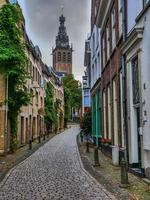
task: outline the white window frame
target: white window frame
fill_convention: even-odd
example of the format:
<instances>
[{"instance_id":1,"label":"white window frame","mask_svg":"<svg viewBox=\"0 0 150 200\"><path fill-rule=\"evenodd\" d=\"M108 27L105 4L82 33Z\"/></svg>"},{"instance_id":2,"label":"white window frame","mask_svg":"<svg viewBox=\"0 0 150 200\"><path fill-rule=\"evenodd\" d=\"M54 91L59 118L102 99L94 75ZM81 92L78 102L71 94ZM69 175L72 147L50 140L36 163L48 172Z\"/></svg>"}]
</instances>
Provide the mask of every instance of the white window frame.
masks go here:
<instances>
[{"instance_id":1,"label":"white window frame","mask_svg":"<svg viewBox=\"0 0 150 200\"><path fill-rule=\"evenodd\" d=\"M123 16L123 9L122 0L118 0L118 9L119 23L119 36L120 38L123 32L122 24Z\"/></svg>"},{"instance_id":2,"label":"white window frame","mask_svg":"<svg viewBox=\"0 0 150 200\"><path fill-rule=\"evenodd\" d=\"M103 35L102 42L102 50L103 64L103 70L105 67L105 37Z\"/></svg>"},{"instance_id":3,"label":"white window frame","mask_svg":"<svg viewBox=\"0 0 150 200\"><path fill-rule=\"evenodd\" d=\"M116 44L116 13L115 8L113 8L111 14L111 24L112 38L112 50L115 48Z\"/></svg>"},{"instance_id":4,"label":"white window frame","mask_svg":"<svg viewBox=\"0 0 150 200\"><path fill-rule=\"evenodd\" d=\"M110 55L110 28L108 23L106 30L106 36L107 50L107 61L109 59Z\"/></svg>"}]
</instances>

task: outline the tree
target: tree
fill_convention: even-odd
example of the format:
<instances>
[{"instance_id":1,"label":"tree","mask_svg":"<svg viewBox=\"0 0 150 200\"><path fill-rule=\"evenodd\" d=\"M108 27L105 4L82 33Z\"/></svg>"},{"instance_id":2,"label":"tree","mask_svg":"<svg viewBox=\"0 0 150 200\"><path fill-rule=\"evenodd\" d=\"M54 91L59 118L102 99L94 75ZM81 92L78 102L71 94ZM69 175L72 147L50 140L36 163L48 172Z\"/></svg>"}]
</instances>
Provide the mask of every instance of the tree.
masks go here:
<instances>
[{"instance_id":1,"label":"tree","mask_svg":"<svg viewBox=\"0 0 150 200\"><path fill-rule=\"evenodd\" d=\"M51 83L48 83L47 86L46 91L45 106L45 121L48 132L49 130L50 132L50 128L51 130L53 123L54 125L57 119L56 118L55 106L54 101L54 91L53 87Z\"/></svg>"},{"instance_id":2,"label":"tree","mask_svg":"<svg viewBox=\"0 0 150 200\"><path fill-rule=\"evenodd\" d=\"M80 109L82 104L82 92L81 83L77 80L75 80L73 75L71 74L69 74L69 75L63 78L64 92L65 111L65 123L66 125L68 121L71 116L71 108L75 108Z\"/></svg>"},{"instance_id":3,"label":"tree","mask_svg":"<svg viewBox=\"0 0 150 200\"><path fill-rule=\"evenodd\" d=\"M70 116L71 112L71 94L69 88L68 88L64 86L64 102L65 104L64 108L65 112L64 119L64 123L65 129L67 127L67 123L71 115Z\"/></svg>"},{"instance_id":4,"label":"tree","mask_svg":"<svg viewBox=\"0 0 150 200\"><path fill-rule=\"evenodd\" d=\"M92 114L90 109L87 113L85 113L81 121L80 126L84 133L85 134L90 134L91 136L92 128Z\"/></svg>"}]
</instances>

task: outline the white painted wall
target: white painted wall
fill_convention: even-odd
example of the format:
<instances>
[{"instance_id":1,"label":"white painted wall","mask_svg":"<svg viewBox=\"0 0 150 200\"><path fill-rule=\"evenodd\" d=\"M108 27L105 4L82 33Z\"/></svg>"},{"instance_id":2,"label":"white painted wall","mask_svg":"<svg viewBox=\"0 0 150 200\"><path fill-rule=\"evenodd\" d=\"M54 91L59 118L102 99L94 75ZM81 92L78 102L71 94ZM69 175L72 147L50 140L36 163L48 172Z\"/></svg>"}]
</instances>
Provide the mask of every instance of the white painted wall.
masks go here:
<instances>
[{"instance_id":1,"label":"white painted wall","mask_svg":"<svg viewBox=\"0 0 150 200\"><path fill-rule=\"evenodd\" d=\"M140 22L144 28L143 38L142 43L141 64L141 69L142 93L143 111L143 148L149 150L150 150L150 41L150 8L146 15L146 18L143 18ZM146 112L146 114L144 117L144 113ZM145 85L145 90L144 87L144 83Z\"/></svg>"},{"instance_id":2,"label":"white painted wall","mask_svg":"<svg viewBox=\"0 0 150 200\"><path fill-rule=\"evenodd\" d=\"M92 32L91 35L90 45L91 49L91 69L92 67L91 74L91 88L92 88L98 79L101 75L101 62L100 57L101 59L100 46L100 30L95 24ZM94 34L94 38L93 37ZM92 40L94 39L94 41ZM93 44L94 43L94 46Z\"/></svg>"},{"instance_id":3,"label":"white painted wall","mask_svg":"<svg viewBox=\"0 0 150 200\"><path fill-rule=\"evenodd\" d=\"M132 83L132 76L131 63L130 60L127 64L127 94L128 100L127 98L128 104L128 130L129 146L129 163L138 163L138 147L137 132L137 128L135 112L133 105L133 100Z\"/></svg>"},{"instance_id":4,"label":"white painted wall","mask_svg":"<svg viewBox=\"0 0 150 200\"><path fill-rule=\"evenodd\" d=\"M143 161L142 166L143 164L144 168L150 167L150 41L150 8L146 11L140 20L137 24L135 24L135 20L136 18L142 10L143 8L143 1L141 0L128 0L127 5L128 3L127 13L128 11L128 34L136 25L136 27L140 27L144 28L143 37L143 38L140 43L139 43L135 46L131 48L133 48L127 57L128 60L135 54L136 54L138 50L139 64L139 66L141 74L140 78L141 84L141 90L142 110L142 114L141 118L142 124L142 132L143 136L142 147L142 155ZM128 62L127 69L127 81L128 103L128 120L129 128L128 126L129 138L129 147L130 163L136 162L138 158L137 143L137 135L135 135L136 131L136 115L135 110L133 106L132 95L132 86L131 88L132 83L131 78L132 72L130 71L131 67L131 64L129 60Z\"/></svg>"},{"instance_id":5,"label":"white painted wall","mask_svg":"<svg viewBox=\"0 0 150 200\"><path fill-rule=\"evenodd\" d=\"M144 26L144 30L142 44L141 63L141 73L142 91L142 99L143 105L142 109L143 113L143 145L144 153L143 151L144 161L144 167L146 168L150 167L150 41L150 7L146 14L140 22L141 25Z\"/></svg>"}]
</instances>

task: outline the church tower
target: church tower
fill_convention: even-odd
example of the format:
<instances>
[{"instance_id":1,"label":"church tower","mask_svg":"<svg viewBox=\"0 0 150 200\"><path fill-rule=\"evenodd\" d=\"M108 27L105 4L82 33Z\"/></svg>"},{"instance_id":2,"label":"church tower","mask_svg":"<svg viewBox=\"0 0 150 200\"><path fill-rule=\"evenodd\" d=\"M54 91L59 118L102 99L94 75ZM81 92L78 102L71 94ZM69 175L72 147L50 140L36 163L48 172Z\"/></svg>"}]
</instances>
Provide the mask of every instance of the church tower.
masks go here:
<instances>
[{"instance_id":1,"label":"church tower","mask_svg":"<svg viewBox=\"0 0 150 200\"><path fill-rule=\"evenodd\" d=\"M73 53L72 45L70 46L69 42L69 38L66 31L65 22L65 18L62 12L62 14L59 19L60 24L59 27L58 35L56 37L56 45L55 49L52 50L53 60L53 67L56 72L59 76L64 76L70 74L72 74L72 51Z\"/></svg>"}]
</instances>

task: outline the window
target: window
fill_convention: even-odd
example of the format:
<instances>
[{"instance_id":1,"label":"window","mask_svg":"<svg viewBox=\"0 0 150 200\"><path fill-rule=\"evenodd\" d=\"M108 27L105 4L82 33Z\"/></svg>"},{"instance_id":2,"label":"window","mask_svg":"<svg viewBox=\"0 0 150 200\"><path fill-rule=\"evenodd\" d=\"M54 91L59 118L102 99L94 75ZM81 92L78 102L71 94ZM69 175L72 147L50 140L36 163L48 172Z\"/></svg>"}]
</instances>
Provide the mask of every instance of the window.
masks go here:
<instances>
[{"instance_id":1,"label":"window","mask_svg":"<svg viewBox=\"0 0 150 200\"><path fill-rule=\"evenodd\" d=\"M43 98L41 96L41 109L43 106Z\"/></svg>"},{"instance_id":2,"label":"window","mask_svg":"<svg viewBox=\"0 0 150 200\"><path fill-rule=\"evenodd\" d=\"M97 72L98 74L97 69L97 59L95 59L95 71L94 75L95 79L94 77L95 82L96 82L98 78L98 76Z\"/></svg>"},{"instance_id":3,"label":"window","mask_svg":"<svg viewBox=\"0 0 150 200\"><path fill-rule=\"evenodd\" d=\"M89 107L90 105L90 100L89 96L85 96L84 99L84 105L85 107Z\"/></svg>"},{"instance_id":4,"label":"window","mask_svg":"<svg viewBox=\"0 0 150 200\"><path fill-rule=\"evenodd\" d=\"M36 105L38 105L38 92L36 92Z\"/></svg>"},{"instance_id":5,"label":"window","mask_svg":"<svg viewBox=\"0 0 150 200\"><path fill-rule=\"evenodd\" d=\"M33 91L34 90L30 89L31 101L32 106L33 104L33 96L34 98L33 94Z\"/></svg>"},{"instance_id":6,"label":"window","mask_svg":"<svg viewBox=\"0 0 150 200\"><path fill-rule=\"evenodd\" d=\"M138 57L137 57L133 59L131 63L132 65L132 80L133 94L133 103L135 104L139 103L139 98L140 100L139 95L139 80L138 65Z\"/></svg>"},{"instance_id":7,"label":"window","mask_svg":"<svg viewBox=\"0 0 150 200\"><path fill-rule=\"evenodd\" d=\"M63 62L66 62L66 54L67 53L63 52Z\"/></svg>"},{"instance_id":8,"label":"window","mask_svg":"<svg viewBox=\"0 0 150 200\"><path fill-rule=\"evenodd\" d=\"M71 62L71 53L69 51L68 56L68 62Z\"/></svg>"},{"instance_id":9,"label":"window","mask_svg":"<svg viewBox=\"0 0 150 200\"><path fill-rule=\"evenodd\" d=\"M97 6L95 4L95 18L97 14Z\"/></svg>"},{"instance_id":10,"label":"window","mask_svg":"<svg viewBox=\"0 0 150 200\"><path fill-rule=\"evenodd\" d=\"M84 90L84 94L85 96L89 96L89 90Z\"/></svg>"},{"instance_id":11,"label":"window","mask_svg":"<svg viewBox=\"0 0 150 200\"><path fill-rule=\"evenodd\" d=\"M98 53L97 66L97 72L99 78L100 75L100 54Z\"/></svg>"},{"instance_id":12,"label":"window","mask_svg":"<svg viewBox=\"0 0 150 200\"><path fill-rule=\"evenodd\" d=\"M94 86L94 64L92 67L92 82Z\"/></svg>"},{"instance_id":13,"label":"window","mask_svg":"<svg viewBox=\"0 0 150 200\"><path fill-rule=\"evenodd\" d=\"M112 38L112 51L115 47L116 43L116 35L115 30L116 22L116 18L115 9L113 8L111 15L111 24Z\"/></svg>"},{"instance_id":14,"label":"window","mask_svg":"<svg viewBox=\"0 0 150 200\"><path fill-rule=\"evenodd\" d=\"M96 28L96 50L98 48L99 44L99 30L100 29Z\"/></svg>"},{"instance_id":15,"label":"window","mask_svg":"<svg viewBox=\"0 0 150 200\"><path fill-rule=\"evenodd\" d=\"M33 74L32 63L30 61L29 66L29 68L30 72L29 72L31 77L33 78Z\"/></svg>"},{"instance_id":16,"label":"window","mask_svg":"<svg viewBox=\"0 0 150 200\"><path fill-rule=\"evenodd\" d=\"M42 79L40 73L39 76L39 85L41 86Z\"/></svg>"},{"instance_id":17,"label":"window","mask_svg":"<svg viewBox=\"0 0 150 200\"><path fill-rule=\"evenodd\" d=\"M39 85L39 72L37 70L37 82Z\"/></svg>"},{"instance_id":18,"label":"window","mask_svg":"<svg viewBox=\"0 0 150 200\"><path fill-rule=\"evenodd\" d=\"M106 35L107 49L107 61L109 59L110 55L110 28L108 23L106 30Z\"/></svg>"},{"instance_id":19,"label":"window","mask_svg":"<svg viewBox=\"0 0 150 200\"><path fill-rule=\"evenodd\" d=\"M122 22L123 18L122 20L123 15L122 17L123 13L122 14L123 11L122 0L118 0L118 9L119 23L119 36L123 35L122 34L122 30L123 32L122 27Z\"/></svg>"},{"instance_id":20,"label":"window","mask_svg":"<svg viewBox=\"0 0 150 200\"><path fill-rule=\"evenodd\" d=\"M37 71L36 67L34 67L34 81L36 81L36 79L37 73L36 75Z\"/></svg>"},{"instance_id":21,"label":"window","mask_svg":"<svg viewBox=\"0 0 150 200\"><path fill-rule=\"evenodd\" d=\"M38 83L38 73L37 68L35 68L36 70L36 80Z\"/></svg>"},{"instance_id":22,"label":"window","mask_svg":"<svg viewBox=\"0 0 150 200\"><path fill-rule=\"evenodd\" d=\"M61 59L61 52L58 52L58 60L60 63Z\"/></svg>"},{"instance_id":23,"label":"window","mask_svg":"<svg viewBox=\"0 0 150 200\"><path fill-rule=\"evenodd\" d=\"M32 75L33 78L33 82L35 79L35 73L34 66L32 71L33 73L33 77Z\"/></svg>"},{"instance_id":24,"label":"window","mask_svg":"<svg viewBox=\"0 0 150 200\"><path fill-rule=\"evenodd\" d=\"M102 42L102 60L103 64L102 66L104 69L105 65L105 39L103 35Z\"/></svg>"},{"instance_id":25,"label":"window","mask_svg":"<svg viewBox=\"0 0 150 200\"><path fill-rule=\"evenodd\" d=\"M92 40L93 46L93 52L95 52L95 34L93 34L93 42Z\"/></svg>"}]
</instances>

